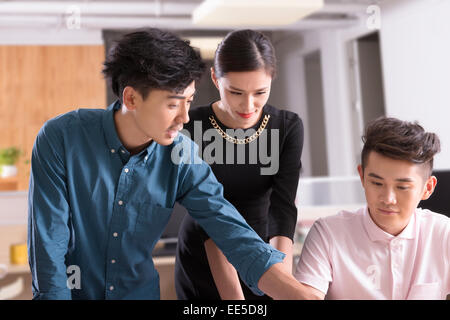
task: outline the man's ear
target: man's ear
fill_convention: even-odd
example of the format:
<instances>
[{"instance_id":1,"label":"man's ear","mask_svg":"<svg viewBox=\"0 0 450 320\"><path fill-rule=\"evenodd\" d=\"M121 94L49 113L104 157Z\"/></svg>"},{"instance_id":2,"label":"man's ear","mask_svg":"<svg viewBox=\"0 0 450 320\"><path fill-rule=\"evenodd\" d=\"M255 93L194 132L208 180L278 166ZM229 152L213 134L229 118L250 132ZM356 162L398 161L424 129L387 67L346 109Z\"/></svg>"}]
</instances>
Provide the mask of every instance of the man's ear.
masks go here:
<instances>
[{"instance_id":1,"label":"man's ear","mask_svg":"<svg viewBox=\"0 0 450 320\"><path fill-rule=\"evenodd\" d=\"M434 191L437 184L437 178L434 176L430 176L427 180L424 187L423 194L421 200L426 200L431 196Z\"/></svg>"},{"instance_id":2,"label":"man's ear","mask_svg":"<svg viewBox=\"0 0 450 320\"><path fill-rule=\"evenodd\" d=\"M213 67L211 67L210 70L211 75L211 79L214 84L219 91L218 81L217 76L216 78L215 72Z\"/></svg>"},{"instance_id":3,"label":"man's ear","mask_svg":"<svg viewBox=\"0 0 450 320\"><path fill-rule=\"evenodd\" d=\"M364 185L364 174L363 169L361 164L357 166L357 168L360 178L362 184Z\"/></svg>"},{"instance_id":4,"label":"man's ear","mask_svg":"<svg viewBox=\"0 0 450 320\"><path fill-rule=\"evenodd\" d=\"M123 105L130 111L135 110L137 105L139 95L136 91L135 89L130 86L126 86L123 90L122 96L123 98Z\"/></svg>"}]
</instances>

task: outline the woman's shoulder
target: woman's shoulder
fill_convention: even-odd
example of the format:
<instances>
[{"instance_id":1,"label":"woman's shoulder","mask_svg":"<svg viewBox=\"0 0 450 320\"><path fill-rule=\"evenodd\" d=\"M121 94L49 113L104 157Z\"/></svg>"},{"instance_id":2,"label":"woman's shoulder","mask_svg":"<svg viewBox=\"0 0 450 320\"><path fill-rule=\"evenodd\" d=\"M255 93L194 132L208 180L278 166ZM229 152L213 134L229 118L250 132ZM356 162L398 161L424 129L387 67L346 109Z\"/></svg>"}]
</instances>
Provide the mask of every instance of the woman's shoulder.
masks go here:
<instances>
[{"instance_id":1,"label":"woman's shoulder","mask_svg":"<svg viewBox=\"0 0 450 320\"><path fill-rule=\"evenodd\" d=\"M212 112L212 110L211 105L202 105L204 106L199 106L195 107L190 110L189 111L189 116L190 120L203 120L208 119Z\"/></svg>"},{"instance_id":2,"label":"woman's shoulder","mask_svg":"<svg viewBox=\"0 0 450 320\"><path fill-rule=\"evenodd\" d=\"M272 121L276 123L278 123L278 125L284 125L289 128L289 127L296 126L303 126L302 121L298 114L295 112L278 108L268 104L264 107L264 112L269 115L270 115Z\"/></svg>"}]
</instances>

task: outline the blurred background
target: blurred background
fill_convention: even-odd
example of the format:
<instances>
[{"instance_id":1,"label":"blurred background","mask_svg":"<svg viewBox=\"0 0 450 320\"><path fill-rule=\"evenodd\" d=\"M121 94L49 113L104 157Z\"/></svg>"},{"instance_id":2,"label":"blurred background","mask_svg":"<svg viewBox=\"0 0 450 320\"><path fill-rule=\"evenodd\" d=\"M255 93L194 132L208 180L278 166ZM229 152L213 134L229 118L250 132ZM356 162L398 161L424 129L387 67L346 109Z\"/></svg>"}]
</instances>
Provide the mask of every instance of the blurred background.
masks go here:
<instances>
[{"instance_id":1,"label":"blurred background","mask_svg":"<svg viewBox=\"0 0 450 320\"><path fill-rule=\"evenodd\" d=\"M362 145L361 137L365 123L383 114L410 121L417 120L428 131L436 132L441 137L442 151L434 160L439 182L435 195L421 206L449 214L450 206L445 196L450 184L450 127L448 123L450 116L450 43L447 38L450 33L450 0L232 0L188 0L126 1L104 0L80 1L0 1L0 299L27 299L31 297L29 269L26 258L27 193L30 169L30 156L36 134L45 121L71 110L81 108L105 108L116 99L101 74L102 64L114 41L123 34L142 27L157 27L173 31L199 49L205 62L211 66L215 48L225 34L231 30L249 28L260 30L272 40L278 59L278 75L273 84L269 104L298 113L305 125L305 139L302 159L303 167L298 190L297 205L299 209L298 252L308 228L317 217L336 213L339 209L359 207L365 202L356 171ZM173 299L173 254L179 223L186 211L177 206L160 245L154 254L161 276L162 299ZM193 107L211 102L218 97L207 72L197 85L198 93Z\"/></svg>"}]
</instances>

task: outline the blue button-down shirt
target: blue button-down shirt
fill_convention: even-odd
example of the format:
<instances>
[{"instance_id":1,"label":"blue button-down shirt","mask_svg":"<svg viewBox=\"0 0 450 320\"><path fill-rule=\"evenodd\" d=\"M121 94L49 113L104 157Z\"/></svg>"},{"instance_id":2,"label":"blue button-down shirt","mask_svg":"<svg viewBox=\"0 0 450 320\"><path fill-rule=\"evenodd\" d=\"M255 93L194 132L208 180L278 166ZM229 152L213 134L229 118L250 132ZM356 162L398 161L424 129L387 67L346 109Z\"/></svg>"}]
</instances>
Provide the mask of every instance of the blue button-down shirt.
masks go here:
<instances>
[{"instance_id":1,"label":"blue button-down shirt","mask_svg":"<svg viewBox=\"0 0 450 320\"><path fill-rule=\"evenodd\" d=\"M107 109L79 109L50 120L42 127L36 139L32 154L32 167L29 192L29 222L28 249L34 299L160 299L159 277L152 260L152 252L166 225L176 201L186 207L190 215L197 220L240 273L244 281L257 293L262 293L257 287L258 278L273 264L282 261L284 255L262 241L230 203L223 198L223 187L216 179L209 166L197 157L197 145L180 133L170 146L161 146L154 142L139 154L131 155L124 147L118 137L114 122L114 112L120 108L120 103L116 102Z\"/></svg>"}]
</instances>

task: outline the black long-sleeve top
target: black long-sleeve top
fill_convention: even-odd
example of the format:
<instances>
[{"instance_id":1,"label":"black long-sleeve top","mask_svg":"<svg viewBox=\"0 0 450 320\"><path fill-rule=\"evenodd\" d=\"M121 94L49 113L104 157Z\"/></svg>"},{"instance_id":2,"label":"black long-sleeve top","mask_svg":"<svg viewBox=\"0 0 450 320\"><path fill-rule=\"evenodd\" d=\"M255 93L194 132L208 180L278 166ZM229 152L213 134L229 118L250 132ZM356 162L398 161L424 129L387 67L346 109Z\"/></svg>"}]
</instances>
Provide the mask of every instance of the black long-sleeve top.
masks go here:
<instances>
[{"instance_id":1,"label":"black long-sleeve top","mask_svg":"<svg viewBox=\"0 0 450 320\"><path fill-rule=\"evenodd\" d=\"M260 120L252 127L254 131L236 130L235 138L245 138L242 134L248 131L245 137L252 135L260 127L265 115L270 115L267 125L261 135L250 143L238 145L224 139L212 126L209 117L213 116L220 127L226 132L230 128L221 123L214 113L211 105L193 109L189 113L190 121L185 127L199 147L203 160L209 163L218 181L223 185L225 198L234 205L253 229L267 242L275 236L284 236L293 239L297 218L297 211L295 201L301 166L301 156L303 145L303 124L298 115L292 112L265 105ZM180 227L175 268L175 282L178 299L221 299L211 274L204 247L204 243L210 236L187 214ZM241 281L246 299L258 299Z\"/></svg>"}]
</instances>

